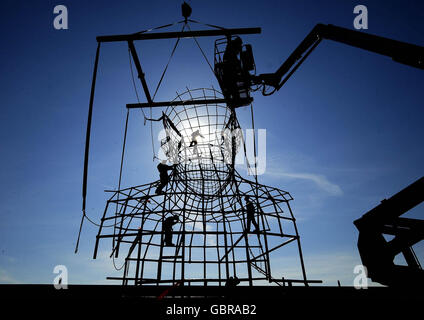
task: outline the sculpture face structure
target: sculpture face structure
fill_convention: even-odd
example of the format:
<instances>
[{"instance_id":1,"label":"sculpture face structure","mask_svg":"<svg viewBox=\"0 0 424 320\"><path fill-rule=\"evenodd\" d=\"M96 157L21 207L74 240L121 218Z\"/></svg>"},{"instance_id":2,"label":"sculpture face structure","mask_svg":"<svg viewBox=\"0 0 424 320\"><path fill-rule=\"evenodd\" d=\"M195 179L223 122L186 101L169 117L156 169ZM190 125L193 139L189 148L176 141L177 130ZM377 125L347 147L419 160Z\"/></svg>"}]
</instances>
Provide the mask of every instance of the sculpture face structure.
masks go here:
<instances>
[{"instance_id":1,"label":"sculpture face structure","mask_svg":"<svg viewBox=\"0 0 424 320\"><path fill-rule=\"evenodd\" d=\"M233 167L233 161L238 150L242 137L235 115L231 116L231 110L225 104L196 104L184 106L170 107L164 112L172 124L165 123L166 136L161 142L162 149L170 161L178 164L176 172L180 179L190 191L200 196L210 198L214 196L228 184ZM220 94L214 89L196 89L181 94L174 100L204 100L208 98L221 98Z\"/></svg>"},{"instance_id":2,"label":"sculpture face structure","mask_svg":"<svg viewBox=\"0 0 424 320\"><path fill-rule=\"evenodd\" d=\"M166 133L160 145L168 160L177 165L160 195L155 192L159 181L114 191L106 206L99 230L94 257L101 238L113 239L113 256L119 258L117 252L123 253L123 276L115 279L122 280L122 285L172 285L178 282L182 284L225 285L232 277L250 285L255 281L279 281L272 277L270 265L270 254L285 246L298 246L302 276L306 280L296 223L289 204L292 198L288 192L245 179L234 168L235 155L243 140L235 112L225 105L213 104L204 104L204 100L218 99L222 96L213 89L199 89L188 91L177 96L178 101L199 100L199 104L168 107L164 112L162 118ZM172 234L165 237L164 224L171 216L178 216L179 222L173 228ZM253 206L253 221L246 215L246 194ZM114 221L114 229L102 227L109 221ZM258 229L251 233L250 222ZM175 245L168 246L166 241Z\"/></svg>"}]
</instances>

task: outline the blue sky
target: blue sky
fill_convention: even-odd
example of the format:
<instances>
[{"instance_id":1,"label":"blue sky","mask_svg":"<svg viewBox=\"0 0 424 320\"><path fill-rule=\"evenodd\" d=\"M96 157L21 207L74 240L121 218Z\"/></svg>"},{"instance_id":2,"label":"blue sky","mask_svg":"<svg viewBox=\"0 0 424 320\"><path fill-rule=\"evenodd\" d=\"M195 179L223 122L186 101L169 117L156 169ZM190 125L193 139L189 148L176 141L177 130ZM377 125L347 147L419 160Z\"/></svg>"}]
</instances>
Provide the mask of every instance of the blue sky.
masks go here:
<instances>
[{"instance_id":1,"label":"blue sky","mask_svg":"<svg viewBox=\"0 0 424 320\"><path fill-rule=\"evenodd\" d=\"M70 283L107 283L105 277L113 274L111 261L105 258L95 261L91 259L97 227L86 224L82 234L80 252L73 254L81 213L81 191L86 120L97 35L130 33L180 20L180 1L90 1L6 1L0 3L0 31L3 41L0 51L0 88L2 103L0 134L1 139L0 178L0 283L52 283L54 265L64 264L68 267ZM354 265L361 263L356 248L357 233L352 222L377 204L423 175L424 152L422 146L424 133L422 92L424 80L422 71L393 62L388 58L324 40L279 92L270 97L254 94L255 127L267 129L267 172L259 178L260 182L289 191L294 198L293 209L297 218L309 278L322 279L328 285L335 285L339 279L344 285L352 285ZM424 2L416 1L191 1L193 19L226 27L262 27L262 34L243 37L244 41L252 44L258 73L274 72L317 22L352 28L354 5L365 4L369 12L369 33L417 44L424 45ZM116 43L102 46L94 111L90 160L88 214L95 219L100 218L106 199L103 190L117 187L117 183L126 103L136 102L130 76L127 47ZM193 40L183 39L180 44L156 100L169 100L186 88L219 87ZM156 165L152 160L149 128L144 126L140 112L134 112L130 122L126 171L123 186L132 186L157 180ZM167 61L173 41L160 40L136 43L150 89L153 90ZM69 13L69 30L53 29L53 7L59 4L67 5ZM199 39L208 57L213 61L213 41ZM239 117L244 127L249 127L249 109L239 109ZM276 259L289 268L294 257L283 252ZM419 206L412 214L418 215L423 208ZM424 259L421 246L416 253Z\"/></svg>"}]
</instances>

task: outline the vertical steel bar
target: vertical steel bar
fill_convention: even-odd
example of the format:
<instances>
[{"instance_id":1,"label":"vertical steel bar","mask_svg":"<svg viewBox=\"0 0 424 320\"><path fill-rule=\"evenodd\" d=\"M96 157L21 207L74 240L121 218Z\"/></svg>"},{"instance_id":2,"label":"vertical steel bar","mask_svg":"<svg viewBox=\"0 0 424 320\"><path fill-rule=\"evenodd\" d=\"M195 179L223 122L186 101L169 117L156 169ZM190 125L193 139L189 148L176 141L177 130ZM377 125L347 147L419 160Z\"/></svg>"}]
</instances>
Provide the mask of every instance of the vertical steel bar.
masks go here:
<instances>
[{"instance_id":1,"label":"vertical steel bar","mask_svg":"<svg viewBox=\"0 0 424 320\"><path fill-rule=\"evenodd\" d=\"M93 72L91 89L90 96L88 118L87 122L86 137L84 164L83 183L82 196L83 200L82 207L83 215L81 219L80 227L77 241L75 251L76 254L78 251L79 244L81 232L85 216L86 216L86 203L87 187L88 167L89 151L91 131L92 116L94 99L96 79L97 75L98 63L100 51L100 41L98 44L96 52L95 63Z\"/></svg>"},{"instance_id":2,"label":"vertical steel bar","mask_svg":"<svg viewBox=\"0 0 424 320\"><path fill-rule=\"evenodd\" d=\"M305 286L309 286L307 280L307 278L304 264L302 251L300 241L300 239L296 223L293 213L290 206L289 202L287 202L287 205L289 209L291 216L293 219L293 223L295 230L295 231L297 238L298 249L300 258L302 273L304 281Z\"/></svg>"}]
</instances>

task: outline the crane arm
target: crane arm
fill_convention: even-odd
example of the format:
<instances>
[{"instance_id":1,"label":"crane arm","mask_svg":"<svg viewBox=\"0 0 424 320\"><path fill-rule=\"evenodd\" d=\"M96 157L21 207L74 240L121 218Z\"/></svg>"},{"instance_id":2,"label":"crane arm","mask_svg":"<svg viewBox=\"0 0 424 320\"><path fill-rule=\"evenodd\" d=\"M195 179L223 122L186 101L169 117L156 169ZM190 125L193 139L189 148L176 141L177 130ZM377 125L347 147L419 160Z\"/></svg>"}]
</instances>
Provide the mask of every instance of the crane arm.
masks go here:
<instances>
[{"instance_id":1,"label":"crane arm","mask_svg":"<svg viewBox=\"0 0 424 320\"><path fill-rule=\"evenodd\" d=\"M354 222L359 232L358 239L358 248L363 265L367 267L368 275L372 280L388 286L422 286L424 283L424 272L414 252L412 246L423 240L424 240L424 220L400 217L405 213L418 205L424 201L424 176L390 198L381 202L381 204L368 212ZM396 265L393 260L398 253L403 253L407 266ZM394 237L389 241L385 240L384 235L389 235Z\"/></svg>"},{"instance_id":2,"label":"crane arm","mask_svg":"<svg viewBox=\"0 0 424 320\"><path fill-rule=\"evenodd\" d=\"M252 82L255 84L261 84L271 86L279 90L290 77L319 43L323 39L327 39L339 42L355 47L390 57L395 61L400 63L421 69L424 69L424 47L399 41L357 31L344 28L332 25L317 24L275 73L269 73L253 76Z\"/></svg>"}]
</instances>

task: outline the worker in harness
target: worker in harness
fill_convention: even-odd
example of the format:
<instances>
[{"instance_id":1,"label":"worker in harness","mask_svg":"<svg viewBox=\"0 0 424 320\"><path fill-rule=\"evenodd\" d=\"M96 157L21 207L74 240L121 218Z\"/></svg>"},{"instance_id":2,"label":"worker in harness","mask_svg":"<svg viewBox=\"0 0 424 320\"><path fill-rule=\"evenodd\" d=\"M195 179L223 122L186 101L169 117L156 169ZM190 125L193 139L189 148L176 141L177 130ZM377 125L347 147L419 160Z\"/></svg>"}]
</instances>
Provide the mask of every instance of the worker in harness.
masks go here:
<instances>
[{"instance_id":1,"label":"worker in harness","mask_svg":"<svg viewBox=\"0 0 424 320\"><path fill-rule=\"evenodd\" d=\"M172 239L173 225L177 224L179 221L179 219L177 215L175 215L165 219L162 224L162 230L164 234L164 242L165 246L176 246L172 243Z\"/></svg>"},{"instance_id":2,"label":"worker in harness","mask_svg":"<svg viewBox=\"0 0 424 320\"><path fill-rule=\"evenodd\" d=\"M199 156L197 145L198 144L197 137L199 137L204 138L204 137L200 132L198 129L191 134L191 137L192 139L190 144L189 147L193 147L193 154L197 155L196 156L196 157L200 157Z\"/></svg>"},{"instance_id":3,"label":"worker in harness","mask_svg":"<svg viewBox=\"0 0 424 320\"><path fill-rule=\"evenodd\" d=\"M163 160L162 162L158 164L157 168L159 172L160 176L160 182L155 192L157 194L163 194L163 193L162 189L168 184L169 180L169 176L168 171L170 170L174 170L176 166L177 165L174 165L170 166L166 164L167 160Z\"/></svg>"},{"instance_id":4,"label":"worker in harness","mask_svg":"<svg viewBox=\"0 0 424 320\"><path fill-rule=\"evenodd\" d=\"M246 203L245 208L245 210L247 214L247 226L246 231L250 233L250 229L252 223L255 227L255 232L258 233L259 231L259 227L255 219L255 207L251 201L250 200L249 196L246 195L245 198Z\"/></svg>"},{"instance_id":5,"label":"worker in harness","mask_svg":"<svg viewBox=\"0 0 424 320\"><path fill-rule=\"evenodd\" d=\"M239 283L240 285L240 281L238 277L236 276L232 277L231 275L227 280L225 284L225 287L230 288L232 288L238 285Z\"/></svg>"},{"instance_id":6,"label":"worker in harness","mask_svg":"<svg viewBox=\"0 0 424 320\"><path fill-rule=\"evenodd\" d=\"M239 99L239 89L237 83L240 77L242 69L241 66L240 55L242 48L242 41L240 37L236 37L233 39L229 39L223 57L223 83L228 93L228 96L233 100Z\"/></svg>"}]
</instances>

